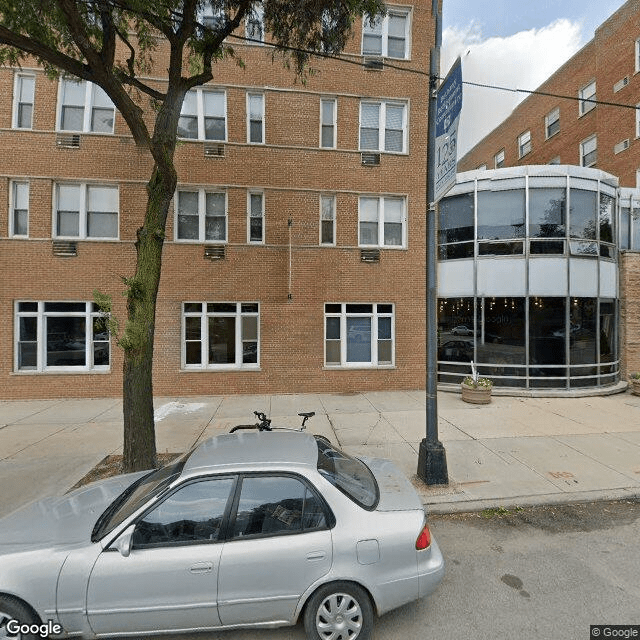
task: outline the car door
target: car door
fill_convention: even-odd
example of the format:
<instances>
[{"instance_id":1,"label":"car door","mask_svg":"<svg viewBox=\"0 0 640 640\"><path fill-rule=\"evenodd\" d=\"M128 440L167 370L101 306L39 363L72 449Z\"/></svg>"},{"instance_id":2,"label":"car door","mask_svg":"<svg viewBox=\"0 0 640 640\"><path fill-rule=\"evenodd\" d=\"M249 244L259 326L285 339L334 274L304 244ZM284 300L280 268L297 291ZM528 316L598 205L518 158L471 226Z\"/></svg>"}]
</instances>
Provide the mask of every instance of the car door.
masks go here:
<instances>
[{"instance_id":1,"label":"car door","mask_svg":"<svg viewBox=\"0 0 640 640\"><path fill-rule=\"evenodd\" d=\"M328 572L332 563L332 538L330 528L333 517L326 504L299 476L284 475L248 475L243 477L238 488L227 540L223 548L219 572L219 615L223 625L228 625L292 620L299 598L309 586Z\"/></svg>"},{"instance_id":2,"label":"car door","mask_svg":"<svg viewBox=\"0 0 640 640\"><path fill-rule=\"evenodd\" d=\"M87 592L87 613L89 622L95 634L126 633L145 633L181 629L212 628L220 625L217 602L217 583L222 544L220 532L236 478L211 478L183 484L138 519L135 525L130 554L125 557L118 550L110 548L100 554L90 575Z\"/></svg>"}]
</instances>

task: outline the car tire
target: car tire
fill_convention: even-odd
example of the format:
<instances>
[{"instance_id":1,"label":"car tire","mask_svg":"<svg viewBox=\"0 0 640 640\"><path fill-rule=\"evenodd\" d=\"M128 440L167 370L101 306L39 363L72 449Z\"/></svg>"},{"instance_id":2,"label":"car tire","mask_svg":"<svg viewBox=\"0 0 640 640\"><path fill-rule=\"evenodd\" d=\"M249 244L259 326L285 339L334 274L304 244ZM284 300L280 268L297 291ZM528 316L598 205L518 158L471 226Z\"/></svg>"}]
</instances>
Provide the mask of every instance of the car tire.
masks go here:
<instances>
[{"instance_id":1,"label":"car tire","mask_svg":"<svg viewBox=\"0 0 640 640\"><path fill-rule=\"evenodd\" d=\"M22 625L39 625L41 622L31 609L18 599L7 596L0 596L0 637L6 637L17 640L40 640L41 636L29 633L27 634L9 635L6 626L12 620L16 620Z\"/></svg>"},{"instance_id":2,"label":"car tire","mask_svg":"<svg viewBox=\"0 0 640 640\"><path fill-rule=\"evenodd\" d=\"M307 602L304 615L304 624L306 633L309 640L360 640L369 640L373 624L373 610L370 598L366 591L356 584L348 582L334 582L320 587Z\"/></svg>"}]
</instances>

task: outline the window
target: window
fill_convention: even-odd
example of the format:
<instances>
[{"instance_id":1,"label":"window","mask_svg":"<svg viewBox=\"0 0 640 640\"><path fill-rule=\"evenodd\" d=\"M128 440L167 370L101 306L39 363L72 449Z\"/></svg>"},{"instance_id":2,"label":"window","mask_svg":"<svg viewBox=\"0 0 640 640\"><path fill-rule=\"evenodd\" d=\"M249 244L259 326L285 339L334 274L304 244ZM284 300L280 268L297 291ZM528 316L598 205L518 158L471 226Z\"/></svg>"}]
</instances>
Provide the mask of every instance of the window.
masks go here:
<instances>
[{"instance_id":1,"label":"window","mask_svg":"<svg viewBox=\"0 0 640 640\"><path fill-rule=\"evenodd\" d=\"M593 109L596 105L594 101L596 100L596 81L594 80L584 87L579 92L579 115L583 115Z\"/></svg>"},{"instance_id":2,"label":"window","mask_svg":"<svg viewBox=\"0 0 640 640\"><path fill-rule=\"evenodd\" d=\"M636 133L636 138L640 138L640 103L636 105L635 115Z\"/></svg>"},{"instance_id":3,"label":"window","mask_svg":"<svg viewBox=\"0 0 640 640\"><path fill-rule=\"evenodd\" d=\"M190 139L224 141L226 140L226 93L222 91L212 91L197 89L186 92L178 124L178 137Z\"/></svg>"},{"instance_id":4,"label":"window","mask_svg":"<svg viewBox=\"0 0 640 640\"><path fill-rule=\"evenodd\" d=\"M249 40L249 44L258 44L264 42L264 9L261 3L254 3L251 8L245 21L245 37Z\"/></svg>"},{"instance_id":5,"label":"window","mask_svg":"<svg viewBox=\"0 0 640 640\"><path fill-rule=\"evenodd\" d=\"M398 197L383 197L361 196L359 200L359 246L406 247L406 202L404 198Z\"/></svg>"},{"instance_id":6,"label":"window","mask_svg":"<svg viewBox=\"0 0 640 640\"><path fill-rule=\"evenodd\" d=\"M506 150L502 149L494 156L494 163L496 170L497 168L501 168L504 166L505 160L505 151Z\"/></svg>"},{"instance_id":7,"label":"window","mask_svg":"<svg viewBox=\"0 0 640 640\"><path fill-rule=\"evenodd\" d=\"M387 15L383 17L377 16L372 22L369 16L365 14L363 21L362 55L369 56L377 56L408 60L410 52L410 15L409 10L388 7Z\"/></svg>"},{"instance_id":8,"label":"window","mask_svg":"<svg viewBox=\"0 0 640 640\"><path fill-rule=\"evenodd\" d=\"M547 139L559 132L560 128L560 111L559 107L553 110L545 116L545 134Z\"/></svg>"},{"instance_id":9,"label":"window","mask_svg":"<svg viewBox=\"0 0 640 640\"><path fill-rule=\"evenodd\" d=\"M9 235L12 237L28 237L29 191L29 183L15 181L11 183L10 195L11 199L10 204Z\"/></svg>"},{"instance_id":10,"label":"window","mask_svg":"<svg viewBox=\"0 0 640 640\"><path fill-rule=\"evenodd\" d=\"M390 366L394 364L394 304L325 304L325 362L327 366L361 367L366 366Z\"/></svg>"},{"instance_id":11,"label":"window","mask_svg":"<svg viewBox=\"0 0 640 640\"><path fill-rule=\"evenodd\" d=\"M336 119L337 103L336 99L321 99L320 147L325 148L336 148Z\"/></svg>"},{"instance_id":12,"label":"window","mask_svg":"<svg viewBox=\"0 0 640 640\"><path fill-rule=\"evenodd\" d=\"M256 477L244 477L232 530L232 538L238 538L256 535L275 535L301 533L308 530L324 529L327 525L323 507L318 497L302 482L296 478L284 476L260 476Z\"/></svg>"},{"instance_id":13,"label":"window","mask_svg":"<svg viewBox=\"0 0 640 640\"><path fill-rule=\"evenodd\" d=\"M550 165L557 165L561 164L561 161L560 156L557 156L553 158L547 163Z\"/></svg>"},{"instance_id":14,"label":"window","mask_svg":"<svg viewBox=\"0 0 640 640\"><path fill-rule=\"evenodd\" d=\"M597 161L597 138L595 135L580 143L580 164L584 167L590 167L595 165Z\"/></svg>"},{"instance_id":15,"label":"window","mask_svg":"<svg viewBox=\"0 0 640 640\"><path fill-rule=\"evenodd\" d=\"M64 238L97 239L118 237L118 218L119 204L118 187L80 184L57 184L55 190L54 223L53 237Z\"/></svg>"},{"instance_id":16,"label":"window","mask_svg":"<svg viewBox=\"0 0 640 640\"><path fill-rule=\"evenodd\" d=\"M336 196L324 195L320 197L321 218L320 225L320 243L326 245L335 245L336 202Z\"/></svg>"},{"instance_id":17,"label":"window","mask_svg":"<svg viewBox=\"0 0 640 640\"><path fill-rule=\"evenodd\" d=\"M395 153L406 153L406 131L407 125L406 104L387 102L366 102L362 101L360 107L360 150L384 151Z\"/></svg>"},{"instance_id":18,"label":"window","mask_svg":"<svg viewBox=\"0 0 640 640\"><path fill-rule=\"evenodd\" d=\"M261 192L249 192L248 197L248 242L253 243L264 243L264 194Z\"/></svg>"},{"instance_id":19,"label":"window","mask_svg":"<svg viewBox=\"0 0 640 640\"><path fill-rule=\"evenodd\" d=\"M177 219L175 224L177 241L191 240L201 242L227 242L227 200L225 192L210 192L202 189L195 191L179 190L177 194L177 204L176 209Z\"/></svg>"},{"instance_id":20,"label":"window","mask_svg":"<svg viewBox=\"0 0 640 640\"><path fill-rule=\"evenodd\" d=\"M16 74L15 79L14 94L13 117L13 128L24 129L31 129L33 124L33 113L35 85L35 76L20 74Z\"/></svg>"},{"instance_id":21,"label":"window","mask_svg":"<svg viewBox=\"0 0 640 640\"><path fill-rule=\"evenodd\" d=\"M519 158L523 157L531 151L531 138L530 131L526 131L518 137L518 144Z\"/></svg>"},{"instance_id":22,"label":"window","mask_svg":"<svg viewBox=\"0 0 640 640\"><path fill-rule=\"evenodd\" d=\"M107 318L98 308L96 304L91 302L21 302L16 302L15 341L15 370L20 371L40 372L69 370L78 371L108 370L110 362L110 341Z\"/></svg>"},{"instance_id":23,"label":"window","mask_svg":"<svg viewBox=\"0 0 640 640\"><path fill-rule=\"evenodd\" d=\"M197 21L206 28L215 29L222 27L226 21L226 17L223 8L219 6L213 7L211 1L207 1L197 9Z\"/></svg>"},{"instance_id":24,"label":"window","mask_svg":"<svg viewBox=\"0 0 640 640\"><path fill-rule=\"evenodd\" d=\"M185 369L256 368L259 363L259 303L220 303L184 302L183 307L183 361Z\"/></svg>"},{"instance_id":25,"label":"window","mask_svg":"<svg viewBox=\"0 0 640 640\"><path fill-rule=\"evenodd\" d=\"M59 129L63 131L93 132L100 133L113 133L114 127L115 108L111 100L102 88L89 82L75 80L63 77L60 84L60 102Z\"/></svg>"},{"instance_id":26,"label":"window","mask_svg":"<svg viewBox=\"0 0 640 640\"><path fill-rule=\"evenodd\" d=\"M640 72L640 39L635 40L635 73Z\"/></svg>"},{"instance_id":27,"label":"window","mask_svg":"<svg viewBox=\"0 0 640 640\"><path fill-rule=\"evenodd\" d=\"M179 488L143 517L136 525L132 541L135 548L172 545L177 544L204 544L218 541L225 510L234 481L234 478L216 478L188 484Z\"/></svg>"},{"instance_id":28,"label":"window","mask_svg":"<svg viewBox=\"0 0 640 640\"><path fill-rule=\"evenodd\" d=\"M264 94L247 94L247 139L249 143L264 144L265 140L264 105Z\"/></svg>"}]
</instances>

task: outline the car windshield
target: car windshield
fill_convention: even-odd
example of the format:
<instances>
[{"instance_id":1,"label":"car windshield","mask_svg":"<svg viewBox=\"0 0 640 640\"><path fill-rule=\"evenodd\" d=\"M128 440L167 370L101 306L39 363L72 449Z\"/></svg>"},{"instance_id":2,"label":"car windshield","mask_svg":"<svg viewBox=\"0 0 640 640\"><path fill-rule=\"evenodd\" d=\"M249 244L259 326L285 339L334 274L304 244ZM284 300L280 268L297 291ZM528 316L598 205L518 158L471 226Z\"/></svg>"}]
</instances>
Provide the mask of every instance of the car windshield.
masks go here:
<instances>
[{"instance_id":1,"label":"car windshield","mask_svg":"<svg viewBox=\"0 0 640 640\"><path fill-rule=\"evenodd\" d=\"M318 472L343 493L357 504L367 510L373 510L377 505L379 498L379 490L374 475L364 462L345 453L332 445L326 440L322 438L316 438L318 450Z\"/></svg>"},{"instance_id":2,"label":"car windshield","mask_svg":"<svg viewBox=\"0 0 640 640\"><path fill-rule=\"evenodd\" d=\"M144 504L160 494L173 480L179 476L190 452L187 452L169 464L156 470L152 471L135 482L117 497L102 514L96 523L91 536L92 543L107 535Z\"/></svg>"}]
</instances>

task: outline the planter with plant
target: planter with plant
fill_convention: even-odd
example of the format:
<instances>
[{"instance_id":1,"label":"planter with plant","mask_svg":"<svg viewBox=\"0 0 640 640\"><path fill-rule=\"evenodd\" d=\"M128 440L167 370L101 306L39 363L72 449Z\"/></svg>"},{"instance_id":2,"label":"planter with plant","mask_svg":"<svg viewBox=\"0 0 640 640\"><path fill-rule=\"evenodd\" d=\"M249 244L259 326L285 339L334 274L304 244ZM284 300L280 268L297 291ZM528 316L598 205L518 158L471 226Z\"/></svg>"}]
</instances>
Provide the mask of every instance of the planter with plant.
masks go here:
<instances>
[{"instance_id":1,"label":"planter with plant","mask_svg":"<svg viewBox=\"0 0 640 640\"><path fill-rule=\"evenodd\" d=\"M493 383L490 379L479 376L472 361L471 365L472 369L472 374L463 379L461 384L462 400L469 403L478 404L487 404L491 402L491 398Z\"/></svg>"},{"instance_id":2,"label":"planter with plant","mask_svg":"<svg viewBox=\"0 0 640 640\"><path fill-rule=\"evenodd\" d=\"M640 396L640 372L635 372L630 375L629 378L632 394Z\"/></svg>"}]
</instances>

